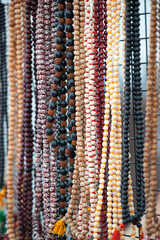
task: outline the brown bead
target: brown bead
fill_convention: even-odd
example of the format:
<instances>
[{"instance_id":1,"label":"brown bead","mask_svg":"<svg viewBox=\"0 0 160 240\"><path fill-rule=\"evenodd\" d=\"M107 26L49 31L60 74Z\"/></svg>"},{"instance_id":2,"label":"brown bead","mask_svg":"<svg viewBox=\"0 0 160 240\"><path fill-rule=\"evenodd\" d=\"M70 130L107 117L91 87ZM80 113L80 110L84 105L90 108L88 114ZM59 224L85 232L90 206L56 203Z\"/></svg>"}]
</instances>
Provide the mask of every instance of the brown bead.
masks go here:
<instances>
[{"instance_id":1,"label":"brown bead","mask_svg":"<svg viewBox=\"0 0 160 240\"><path fill-rule=\"evenodd\" d=\"M53 90L57 90L58 88L58 87L54 82L51 86L51 87Z\"/></svg>"},{"instance_id":2,"label":"brown bead","mask_svg":"<svg viewBox=\"0 0 160 240\"><path fill-rule=\"evenodd\" d=\"M75 132L76 132L76 126L74 126L73 128L72 126L72 131Z\"/></svg>"},{"instance_id":3,"label":"brown bead","mask_svg":"<svg viewBox=\"0 0 160 240\"><path fill-rule=\"evenodd\" d=\"M70 24L69 25L73 24L73 20L70 18L66 18L66 24ZM68 37L67 36L68 32L66 35L67 39ZM73 35L73 34L72 33L72 35Z\"/></svg>"},{"instance_id":4,"label":"brown bead","mask_svg":"<svg viewBox=\"0 0 160 240\"><path fill-rule=\"evenodd\" d=\"M73 37L73 33L69 32L67 34L66 32L66 37L70 39L74 38ZM72 24L73 22L73 20L71 19L65 20L69 23L66 24Z\"/></svg>"},{"instance_id":5,"label":"brown bead","mask_svg":"<svg viewBox=\"0 0 160 240\"><path fill-rule=\"evenodd\" d=\"M52 128L52 123L48 122L46 122L46 127L48 128Z\"/></svg>"},{"instance_id":6,"label":"brown bead","mask_svg":"<svg viewBox=\"0 0 160 240\"><path fill-rule=\"evenodd\" d=\"M66 139L66 134L60 134L60 139Z\"/></svg>"},{"instance_id":7,"label":"brown bead","mask_svg":"<svg viewBox=\"0 0 160 240\"><path fill-rule=\"evenodd\" d=\"M71 32L67 33L66 32L66 37L71 39L72 37L73 39L73 33L69 33ZM71 49L72 48L71 52L72 51L74 50L74 46L69 46L68 49Z\"/></svg>"},{"instance_id":8,"label":"brown bead","mask_svg":"<svg viewBox=\"0 0 160 240\"><path fill-rule=\"evenodd\" d=\"M56 153L58 153L59 150L59 146L57 146L54 148Z\"/></svg>"},{"instance_id":9,"label":"brown bead","mask_svg":"<svg viewBox=\"0 0 160 240\"><path fill-rule=\"evenodd\" d=\"M67 180L67 177L63 175L61 175L60 178L61 181L63 182Z\"/></svg>"},{"instance_id":10,"label":"brown bead","mask_svg":"<svg viewBox=\"0 0 160 240\"><path fill-rule=\"evenodd\" d=\"M62 126L60 127L66 127L67 126L67 122L65 121L61 121L60 125Z\"/></svg>"},{"instance_id":11,"label":"brown bead","mask_svg":"<svg viewBox=\"0 0 160 240\"><path fill-rule=\"evenodd\" d=\"M73 52L74 50L74 46L69 46L67 49L68 51Z\"/></svg>"},{"instance_id":12,"label":"brown bead","mask_svg":"<svg viewBox=\"0 0 160 240\"><path fill-rule=\"evenodd\" d=\"M74 159L71 158L68 160L69 164L74 164Z\"/></svg>"},{"instance_id":13,"label":"brown bead","mask_svg":"<svg viewBox=\"0 0 160 240\"><path fill-rule=\"evenodd\" d=\"M60 86L66 86L66 81L61 81Z\"/></svg>"},{"instance_id":14,"label":"brown bead","mask_svg":"<svg viewBox=\"0 0 160 240\"><path fill-rule=\"evenodd\" d=\"M67 161L60 161L60 167L64 168L67 167Z\"/></svg>"},{"instance_id":15,"label":"brown bead","mask_svg":"<svg viewBox=\"0 0 160 240\"><path fill-rule=\"evenodd\" d=\"M57 101L57 97L51 97L51 101L56 102Z\"/></svg>"},{"instance_id":16,"label":"brown bead","mask_svg":"<svg viewBox=\"0 0 160 240\"><path fill-rule=\"evenodd\" d=\"M55 140L55 136L53 135L49 135L51 136L47 136L48 142L50 142L54 140Z\"/></svg>"},{"instance_id":17,"label":"brown bead","mask_svg":"<svg viewBox=\"0 0 160 240\"><path fill-rule=\"evenodd\" d=\"M66 57L66 53L63 53L62 56L63 59L67 58Z\"/></svg>"},{"instance_id":18,"label":"brown bead","mask_svg":"<svg viewBox=\"0 0 160 240\"><path fill-rule=\"evenodd\" d=\"M60 24L64 24L65 23L65 19L63 18L59 18L59 22Z\"/></svg>"},{"instance_id":19,"label":"brown bead","mask_svg":"<svg viewBox=\"0 0 160 240\"><path fill-rule=\"evenodd\" d=\"M58 36L56 37L63 37L64 35L65 34L61 31L57 31L56 35Z\"/></svg>"},{"instance_id":20,"label":"brown bead","mask_svg":"<svg viewBox=\"0 0 160 240\"><path fill-rule=\"evenodd\" d=\"M49 109L48 111L48 115L53 116L55 114L55 110Z\"/></svg>"},{"instance_id":21,"label":"brown bead","mask_svg":"<svg viewBox=\"0 0 160 240\"><path fill-rule=\"evenodd\" d=\"M64 4L58 4L58 10L64 10Z\"/></svg>"},{"instance_id":22,"label":"brown bead","mask_svg":"<svg viewBox=\"0 0 160 240\"><path fill-rule=\"evenodd\" d=\"M70 89L70 91L74 92L75 90L75 86L72 86Z\"/></svg>"},{"instance_id":23,"label":"brown bead","mask_svg":"<svg viewBox=\"0 0 160 240\"><path fill-rule=\"evenodd\" d=\"M71 10L73 9L73 4L71 2L67 2L66 7L66 9Z\"/></svg>"},{"instance_id":24,"label":"brown bead","mask_svg":"<svg viewBox=\"0 0 160 240\"><path fill-rule=\"evenodd\" d=\"M60 202L59 204L60 208L65 208L66 206L66 202Z\"/></svg>"},{"instance_id":25,"label":"brown bead","mask_svg":"<svg viewBox=\"0 0 160 240\"><path fill-rule=\"evenodd\" d=\"M74 78L74 73L71 73L67 75L67 80L69 80L73 78Z\"/></svg>"},{"instance_id":26,"label":"brown bead","mask_svg":"<svg viewBox=\"0 0 160 240\"><path fill-rule=\"evenodd\" d=\"M55 76L59 78L62 76L62 72L55 72Z\"/></svg>"},{"instance_id":27,"label":"brown bead","mask_svg":"<svg viewBox=\"0 0 160 240\"><path fill-rule=\"evenodd\" d=\"M75 113L72 113L71 116L72 119L75 119Z\"/></svg>"},{"instance_id":28,"label":"brown bead","mask_svg":"<svg viewBox=\"0 0 160 240\"><path fill-rule=\"evenodd\" d=\"M56 44L55 48L57 49L55 50L61 51L63 46L60 44Z\"/></svg>"},{"instance_id":29,"label":"brown bead","mask_svg":"<svg viewBox=\"0 0 160 240\"><path fill-rule=\"evenodd\" d=\"M70 155L71 152L70 152L68 148L67 149L66 147L65 152L66 155Z\"/></svg>"},{"instance_id":30,"label":"brown bead","mask_svg":"<svg viewBox=\"0 0 160 240\"><path fill-rule=\"evenodd\" d=\"M65 100L66 99L66 95L65 94L61 94L60 97L61 100Z\"/></svg>"},{"instance_id":31,"label":"brown bead","mask_svg":"<svg viewBox=\"0 0 160 240\"><path fill-rule=\"evenodd\" d=\"M61 64L62 60L62 58L55 58L55 64Z\"/></svg>"},{"instance_id":32,"label":"brown bead","mask_svg":"<svg viewBox=\"0 0 160 240\"><path fill-rule=\"evenodd\" d=\"M72 145L75 146L76 146L76 140L72 140Z\"/></svg>"},{"instance_id":33,"label":"brown bead","mask_svg":"<svg viewBox=\"0 0 160 240\"><path fill-rule=\"evenodd\" d=\"M68 191L69 189L69 193L72 193L72 187L69 187Z\"/></svg>"},{"instance_id":34,"label":"brown bead","mask_svg":"<svg viewBox=\"0 0 160 240\"><path fill-rule=\"evenodd\" d=\"M69 105L71 106L75 105L75 100L71 99L69 101Z\"/></svg>"},{"instance_id":35,"label":"brown bead","mask_svg":"<svg viewBox=\"0 0 160 240\"><path fill-rule=\"evenodd\" d=\"M67 111L67 109L65 108L61 108L61 113L65 114Z\"/></svg>"},{"instance_id":36,"label":"brown bead","mask_svg":"<svg viewBox=\"0 0 160 240\"><path fill-rule=\"evenodd\" d=\"M60 189L60 193L61 195L65 195L66 193L66 189Z\"/></svg>"},{"instance_id":37,"label":"brown bead","mask_svg":"<svg viewBox=\"0 0 160 240\"><path fill-rule=\"evenodd\" d=\"M73 177L73 173L70 173L69 176L72 180Z\"/></svg>"},{"instance_id":38,"label":"brown bead","mask_svg":"<svg viewBox=\"0 0 160 240\"><path fill-rule=\"evenodd\" d=\"M73 60L72 59L68 59L67 61L67 65L69 65L69 66L73 65Z\"/></svg>"}]
</instances>

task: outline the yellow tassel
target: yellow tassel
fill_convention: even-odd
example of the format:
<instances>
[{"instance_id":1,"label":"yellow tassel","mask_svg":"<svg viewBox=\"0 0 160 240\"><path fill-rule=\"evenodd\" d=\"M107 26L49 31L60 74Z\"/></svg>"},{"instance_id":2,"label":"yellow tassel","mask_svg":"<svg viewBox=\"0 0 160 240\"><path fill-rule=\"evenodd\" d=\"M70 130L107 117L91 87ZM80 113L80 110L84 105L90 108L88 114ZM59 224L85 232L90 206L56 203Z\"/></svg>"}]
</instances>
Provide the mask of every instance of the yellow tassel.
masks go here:
<instances>
[{"instance_id":1,"label":"yellow tassel","mask_svg":"<svg viewBox=\"0 0 160 240\"><path fill-rule=\"evenodd\" d=\"M59 238L59 236L64 236L64 235L66 232L65 224L63 220L63 219L59 220L57 222L50 230L53 234L57 234Z\"/></svg>"}]
</instances>

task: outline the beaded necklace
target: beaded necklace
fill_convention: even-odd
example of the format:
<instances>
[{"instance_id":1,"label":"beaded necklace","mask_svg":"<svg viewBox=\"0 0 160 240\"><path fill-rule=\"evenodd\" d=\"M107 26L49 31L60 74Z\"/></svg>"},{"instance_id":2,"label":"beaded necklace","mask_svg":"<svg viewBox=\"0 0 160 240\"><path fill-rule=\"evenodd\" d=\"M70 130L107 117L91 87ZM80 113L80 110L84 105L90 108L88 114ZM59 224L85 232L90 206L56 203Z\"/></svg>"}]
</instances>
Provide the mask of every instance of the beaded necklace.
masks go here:
<instances>
[{"instance_id":1,"label":"beaded necklace","mask_svg":"<svg viewBox=\"0 0 160 240\"><path fill-rule=\"evenodd\" d=\"M18 221L19 235L19 239L23 239L27 236L27 239L31 239L32 235L32 223L31 225L32 219L32 163L33 143L32 120L32 82L31 59L32 54L31 47L32 49L31 42L31 29L30 31L31 25L30 21L31 11L31 4L26 1L25 6L25 45L24 68L24 95L23 110L24 108L23 117L22 139L21 156L19 162L18 181L17 185L18 201Z\"/></svg>"},{"instance_id":2,"label":"beaded necklace","mask_svg":"<svg viewBox=\"0 0 160 240\"><path fill-rule=\"evenodd\" d=\"M24 2L18 1L11 1L9 9L10 23L10 41L9 45L10 49L9 60L9 80L10 78L9 87L10 91L9 102L9 123L8 142L9 146L8 147L8 164L7 171L8 169L7 186L7 197L8 213L7 217L8 227L8 234L10 239L15 239L13 208L14 202L14 192L13 181L14 183L13 177L14 169L13 171L14 165L14 151L17 146L16 155L17 159L19 160L21 149L21 133L22 125L23 103L23 70L22 66L23 62L23 35L22 26L24 25L23 20L23 16L21 16L21 6L23 13ZM18 135L15 141L15 134ZM17 122L17 132L15 127ZM15 94L17 90L17 95ZM16 106L16 101L18 104ZM17 77L17 82L16 80ZM17 118L16 116L17 113ZM17 100L16 99L17 96Z\"/></svg>"},{"instance_id":3,"label":"beaded necklace","mask_svg":"<svg viewBox=\"0 0 160 240\"><path fill-rule=\"evenodd\" d=\"M121 173L121 143L122 139L121 134L121 115L120 98L118 76L119 36L120 35L119 31L120 12L121 6L120 1L115 2L108 1L107 4L107 47L108 56L107 61L107 69L105 101L105 107L104 128L103 139L102 158L100 170L100 183L98 191L98 203L96 209L96 220L94 226L94 239L100 239L101 228L100 225L100 213L102 208L103 200L103 192L105 187L104 183L105 175L105 170L107 158L108 138L109 136L110 140L110 148L108 172L107 201L108 200L107 212L108 232L108 238L111 239L115 229L120 225L122 221L121 210L120 187ZM110 110L111 112L111 129L110 136L108 131L109 126Z\"/></svg>"},{"instance_id":4,"label":"beaded necklace","mask_svg":"<svg viewBox=\"0 0 160 240\"><path fill-rule=\"evenodd\" d=\"M134 2L130 1L126 1L126 28L125 55L125 79L124 102L124 121L123 128L124 134L123 147L124 155L122 167L121 197L122 199L122 209L123 223L125 224L131 222L138 227L141 228L140 219L143 215L145 204L144 194L143 171L142 163L143 159L143 119L141 97L141 88L140 65L140 61L139 54L140 50L139 37L139 1ZM130 170L129 161L129 126L130 104L130 73L131 57L133 51L133 66L132 77L133 99L133 106L135 126L136 142L135 140L136 157L137 161L136 168L138 185L137 188L137 207L138 211L137 214L131 215L129 210L128 203L128 197L129 175ZM132 20L132 16L127 13L133 10L133 23ZM131 40L131 33L132 35L132 43Z\"/></svg>"},{"instance_id":5,"label":"beaded necklace","mask_svg":"<svg viewBox=\"0 0 160 240\"><path fill-rule=\"evenodd\" d=\"M35 198L35 202L33 220L33 237L34 235L35 239L39 239L42 240L44 236L44 232L42 231L41 230L41 223L40 216L42 209L42 189L43 191L42 182L42 153L43 147L42 143L43 139L42 131L42 127L45 122L44 118L45 116L45 94L46 94L44 86L45 77L44 72L45 67L44 64L44 37L43 33L44 23L43 1L39 0L38 1L37 11L36 18L36 36L35 34L36 42L36 47L35 45L36 51L36 84L37 92L36 90L37 96L37 105L36 122L35 129L36 127L35 146Z\"/></svg>"},{"instance_id":6,"label":"beaded necklace","mask_svg":"<svg viewBox=\"0 0 160 240\"><path fill-rule=\"evenodd\" d=\"M6 30L5 23L6 25L5 12L5 5L1 3L0 4L0 43L1 47L0 54L0 79L1 83L0 94L0 101L1 105L0 112L0 152L1 159L0 164L0 188L1 190L4 184L4 183L5 157L5 136L7 132L8 125L7 112L7 78L6 59ZM5 130L4 128L5 126Z\"/></svg>"},{"instance_id":7,"label":"beaded necklace","mask_svg":"<svg viewBox=\"0 0 160 240\"><path fill-rule=\"evenodd\" d=\"M74 0L74 56L75 54L74 63L75 89L76 103L76 123L77 139L76 152L76 156L73 175L72 188L72 193L71 198L67 212L66 216L64 217L64 221L66 221L70 227L72 236L77 239L84 239L88 231L88 227L87 222L88 211L86 203L88 194L86 196L85 177L85 170L86 168L84 156L84 121L85 123L84 114L84 75L85 63L84 46L83 48L84 42L84 1ZM78 215L78 223L77 220L77 213Z\"/></svg>"},{"instance_id":8,"label":"beaded necklace","mask_svg":"<svg viewBox=\"0 0 160 240\"><path fill-rule=\"evenodd\" d=\"M123 78L125 81L125 35L126 37L125 32L125 18L126 6L126 2L127 1L123 0L123 8L122 12L123 10L122 26L122 31L123 39L124 41L122 55L123 53L123 60L122 64L123 68ZM133 196L132 181L130 171L129 173L129 186L128 188L129 192L128 199L128 203L130 211L130 214L133 215L134 215L134 209ZM133 240L135 239L136 231L136 230L135 226L131 223L132 227L131 237ZM123 82L123 90L125 90L125 82Z\"/></svg>"},{"instance_id":9,"label":"beaded necklace","mask_svg":"<svg viewBox=\"0 0 160 240\"><path fill-rule=\"evenodd\" d=\"M156 48L157 44L157 1L153 0L151 3L151 20L150 39L149 52L148 67L147 90L146 113L145 124L146 130L145 134L144 155L144 168L145 186L146 208L146 234L147 232L146 240L154 233L156 238L160 238L160 223L157 216L156 211L156 200L157 196L156 192L157 180L156 166L157 152L157 126L158 118L157 114L158 108L158 101L156 81L157 77L156 75L157 67L156 61L157 57L157 52Z\"/></svg>"}]
</instances>

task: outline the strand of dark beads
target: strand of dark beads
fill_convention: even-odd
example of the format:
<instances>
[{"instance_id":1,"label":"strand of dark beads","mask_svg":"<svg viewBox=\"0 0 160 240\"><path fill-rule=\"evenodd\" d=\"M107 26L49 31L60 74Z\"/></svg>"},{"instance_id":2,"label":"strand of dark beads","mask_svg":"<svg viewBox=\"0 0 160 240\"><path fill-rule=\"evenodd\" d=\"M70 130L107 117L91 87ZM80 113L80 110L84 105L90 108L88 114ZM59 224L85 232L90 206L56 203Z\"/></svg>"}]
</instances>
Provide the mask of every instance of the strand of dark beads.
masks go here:
<instances>
[{"instance_id":1,"label":"strand of dark beads","mask_svg":"<svg viewBox=\"0 0 160 240\"><path fill-rule=\"evenodd\" d=\"M99 0L99 19L100 17L99 32L100 36L99 43L100 43L99 50L99 70L100 74L99 79L99 88L100 108L100 112L98 116L97 117L99 120L99 128L100 130L97 136L98 140L98 147L99 155L102 156L102 147L103 135L104 119L105 99L104 89L104 85L106 80L106 60L107 56L106 52L107 46L107 36L106 30L107 32L106 23L106 7L107 1L105 0ZM106 207L107 205L106 191L105 189L103 196L103 203L101 217L100 222L101 220L102 232L102 237L104 240L107 239L107 230Z\"/></svg>"},{"instance_id":2,"label":"strand of dark beads","mask_svg":"<svg viewBox=\"0 0 160 240\"><path fill-rule=\"evenodd\" d=\"M31 0L31 6L32 12L31 10L32 20L32 40L33 54L34 52L33 57L33 67L34 71L33 69L34 77L34 86L37 86L36 85L36 43L35 39L36 33L36 15L38 0ZM35 87L34 94L35 94L34 99L35 97L35 119L37 115L37 105L38 107L37 100L36 87Z\"/></svg>"},{"instance_id":3,"label":"strand of dark beads","mask_svg":"<svg viewBox=\"0 0 160 240\"><path fill-rule=\"evenodd\" d=\"M67 85L68 105L68 113L67 111L68 119L68 125L69 135L67 139L68 144L65 152L68 157L68 166L69 176L68 185L70 194L71 194L72 188L72 181L74 168L76 139L77 139L76 133L75 120L75 89L74 82L75 84L74 77L74 53L73 24L73 1L71 0L67 0L66 3L66 9L65 13L66 19L66 43L67 47L66 51L67 63Z\"/></svg>"},{"instance_id":4,"label":"strand of dark beads","mask_svg":"<svg viewBox=\"0 0 160 240\"><path fill-rule=\"evenodd\" d=\"M142 98L141 77L140 56L140 31L139 26L140 28L139 4L140 6L139 0L132 2L133 8L133 36L132 34L133 43L132 47L133 55L132 62L133 60L132 67L132 76L133 98L133 109L135 124L136 153L135 160L136 158L136 163L135 165L137 174L136 179L137 177L137 214L135 214L135 223L139 223L138 224L137 226L141 227L140 222L140 218L142 217L145 210L145 198L144 187L143 166L143 159L144 137L144 128L143 123L144 121L142 107Z\"/></svg>"},{"instance_id":5,"label":"strand of dark beads","mask_svg":"<svg viewBox=\"0 0 160 240\"><path fill-rule=\"evenodd\" d=\"M141 81L140 70L140 50L139 27L139 21L140 23L139 14L139 0L135 1L126 1L126 21L125 25L126 29L125 58L125 77L124 106L124 120L123 131L124 129L123 147L124 155L122 167L122 182L121 186L122 208L122 215L124 224L131 222L138 227L141 228L140 219L144 212L145 206L144 190L143 167L143 124L142 101ZM130 171L129 156L129 124L130 106L131 96L130 92L131 68L131 57L133 61L132 76L133 98L133 106L134 116L135 126L134 124L135 132L135 137L136 139L135 144L136 154L135 152L136 166L137 188L137 214L131 216L129 212L128 199L129 169ZM133 52L133 59L132 57Z\"/></svg>"},{"instance_id":6,"label":"strand of dark beads","mask_svg":"<svg viewBox=\"0 0 160 240\"><path fill-rule=\"evenodd\" d=\"M32 120L32 72L31 67L32 63L31 60L32 56L31 35L31 4L30 0L26 0L25 5L25 50L24 73L24 102L23 125L23 131L22 142L24 142L23 148L21 154L21 159L25 162L24 167L24 180L23 184L21 182L21 188L23 186L23 200L21 211L19 213L19 218L23 209L23 217L22 222L19 221L19 239L23 239L23 233L21 237L20 232L24 231L24 236L26 236L26 239L32 239L32 165L33 143ZM21 223L24 228L24 229L21 227ZM20 181L23 178L19 178ZM20 172L21 174L21 169Z\"/></svg>"},{"instance_id":7,"label":"strand of dark beads","mask_svg":"<svg viewBox=\"0 0 160 240\"><path fill-rule=\"evenodd\" d=\"M66 191L67 186L66 179L67 179L66 175L67 171L66 169L67 165L67 160L65 155L66 143L66 127L67 123L66 121L67 117L66 114L67 108L66 110L67 105L66 98L66 67L65 69L66 64L65 57L66 59L65 46L65 32L64 34L65 22L64 14L65 10L65 1L59 0L57 6L58 10L57 12L58 22L55 40L55 53L54 51L55 61L54 68L55 72L52 85L51 97L51 101L49 105L48 118L56 113L55 118L56 116L56 120L57 130L56 134L54 137L52 128L46 128L46 134L48 135L48 139L51 143L51 145L57 153L57 167L58 171L57 178L57 191L58 193L57 198L58 212L62 217L66 212L66 201L65 201L67 190ZM63 199L64 203L62 208L59 204ZM63 183L62 181L63 178Z\"/></svg>"},{"instance_id":8,"label":"strand of dark beads","mask_svg":"<svg viewBox=\"0 0 160 240\"><path fill-rule=\"evenodd\" d=\"M95 40L94 51L94 58L95 72L95 76L96 94L96 112L97 118L96 131L97 137L98 135L99 136L101 131L100 130L100 118L101 114L100 93L99 87L100 89L99 80L100 76L99 65L100 64L99 61L100 60L99 58L100 36L99 27L100 21L99 10L100 12L99 5L99 0L95 0L94 3L94 9L93 7L94 15L94 36ZM98 137L97 146L97 153L98 165L98 169L100 168L101 158L101 147L99 144L99 142L102 140L100 139L102 138Z\"/></svg>"},{"instance_id":9,"label":"strand of dark beads","mask_svg":"<svg viewBox=\"0 0 160 240\"><path fill-rule=\"evenodd\" d=\"M128 196L129 176L128 176L130 168L129 161L129 125L130 111L130 107L131 99L130 101L131 96L130 91L131 91L130 82L131 78L130 74L131 56L131 20L130 15L132 14L131 11L131 5L130 1L126 0L126 6L125 27L126 36L125 47L125 80L124 101L124 106L123 127L123 152L121 180L121 195L122 209L122 213L123 223L125 224L130 220L129 217Z\"/></svg>"},{"instance_id":10,"label":"strand of dark beads","mask_svg":"<svg viewBox=\"0 0 160 240\"><path fill-rule=\"evenodd\" d=\"M6 39L5 20L5 5L2 3L0 3L0 43L1 47L0 52L0 77L1 81L0 96L0 107L1 105L0 114L0 154L1 158L0 165L0 188L1 190L4 184L4 163L5 159L4 138L4 123L7 129L7 79L6 60Z\"/></svg>"}]
</instances>

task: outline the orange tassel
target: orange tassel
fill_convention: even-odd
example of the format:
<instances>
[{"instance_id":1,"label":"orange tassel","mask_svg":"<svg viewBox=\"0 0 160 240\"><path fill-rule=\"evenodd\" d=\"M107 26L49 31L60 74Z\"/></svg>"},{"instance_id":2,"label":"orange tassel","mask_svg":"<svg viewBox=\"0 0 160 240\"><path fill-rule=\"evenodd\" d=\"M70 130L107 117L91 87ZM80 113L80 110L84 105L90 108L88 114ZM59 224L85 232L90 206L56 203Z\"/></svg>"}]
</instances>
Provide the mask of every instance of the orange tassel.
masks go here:
<instances>
[{"instance_id":1,"label":"orange tassel","mask_svg":"<svg viewBox=\"0 0 160 240\"><path fill-rule=\"evenodd\" d=\"M111 240L120 240L120 231L119 233L118 229L114 229L116 230L114 232Z\"/></svg>"},{"instance_id":2,"label":"orange tassel","mask_svg":"<svg viewBox=\"0 0 160 240\"><path fill-rule=\"evenodd\" d=\"M144 238L143 230L144 229L140 228L140 233L139 240L143 240Z\"/></svg>"}]
</instances>

